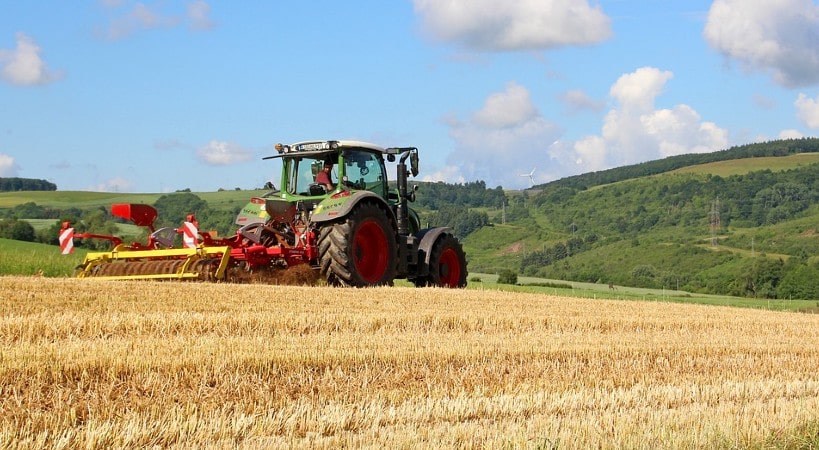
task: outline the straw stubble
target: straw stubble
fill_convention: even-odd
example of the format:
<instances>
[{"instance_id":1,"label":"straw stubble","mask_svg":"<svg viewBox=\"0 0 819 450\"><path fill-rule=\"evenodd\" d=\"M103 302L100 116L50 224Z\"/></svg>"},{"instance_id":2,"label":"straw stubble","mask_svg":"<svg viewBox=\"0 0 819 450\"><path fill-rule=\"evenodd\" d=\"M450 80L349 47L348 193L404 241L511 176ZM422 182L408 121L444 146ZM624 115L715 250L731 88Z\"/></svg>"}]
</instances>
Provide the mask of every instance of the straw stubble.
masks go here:
<instances>
[{"instance_id":1,"label":"straw stubble","mask_svg":"<svg viewBox=\"0 0 819 450\"><path fill-rule=\"evenodd\" d=\"M819 316L707 306L581 299L493 291L398 288L352 289L254 285L130 282L9 277L0 279L0 447L240 447L341 446L552 447L671 447L704 448L816 442L819 417Z\"/></svg>"}]
</instances>

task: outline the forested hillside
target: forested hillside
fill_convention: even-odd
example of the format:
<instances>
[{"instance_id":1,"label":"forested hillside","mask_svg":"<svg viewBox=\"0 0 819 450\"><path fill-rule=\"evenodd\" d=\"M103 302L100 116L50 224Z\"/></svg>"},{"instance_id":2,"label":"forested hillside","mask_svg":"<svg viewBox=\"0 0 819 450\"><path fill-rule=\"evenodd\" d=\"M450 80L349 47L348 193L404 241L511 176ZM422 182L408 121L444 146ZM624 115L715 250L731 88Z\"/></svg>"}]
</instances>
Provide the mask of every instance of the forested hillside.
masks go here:
<instances>
[{"instance_id":1,"label":"forested hillside","mask_svg":"<svg viewBox=\"0 0 819 450\"><path fill-rule=\"evenodd\" d=\"M702 164L697 170L686 173L667 173L638 177L632 175L642 169L634 167L610 171L606 180L610 183L594 188L576 188L602 182L602 178L589 177L581 184L554 182L539 191L529 192L510 200L511 204L524 204L528 217L517 217L510 223L482 229L466 238L473 270L496 271L506 267L516 267L521 273L565 280L600 282L624 285L773 298L819 298L819 267L816 255L819 250L819 164L794 164L787 170L756 170L727 177L710 174L707 160L724 161L723 155L787 156L799 148L817 149L817 139L805 139L735 148L718 155L684 155L693 164ZM665 161L669 170L679 165ZM738 166L744 164L741 158L734 163Z\"/></svg>"}]
</instances>

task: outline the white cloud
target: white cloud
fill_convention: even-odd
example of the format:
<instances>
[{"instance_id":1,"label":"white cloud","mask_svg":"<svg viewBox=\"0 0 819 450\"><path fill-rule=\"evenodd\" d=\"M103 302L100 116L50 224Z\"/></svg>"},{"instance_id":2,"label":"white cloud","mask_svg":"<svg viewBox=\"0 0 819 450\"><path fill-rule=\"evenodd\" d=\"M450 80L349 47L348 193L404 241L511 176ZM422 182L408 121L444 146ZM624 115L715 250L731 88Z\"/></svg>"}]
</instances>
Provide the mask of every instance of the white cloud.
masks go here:
<instances>
[{"instance_id":1,"label":"white cloud","mask_svg":"<svg viewBox=\"0 0 819 450\"><path fill-rule=\"evenodd\" d=\"M116 177L107 180L95 186L89 188L90 191L101 192L129 192L133 190L135 186L135 183L125 178L120 177Z\"/></svg>"},{"instance_id":2,"label":"white cloud","mask_svg":"<svg viewBox=\"0 0 819 450\"><path fill-rule=\"evenodd\" d=\"M492 94L487 98L483 107L473 115L474 122L482 126L496 128L501 128L512 127L536 118L538 111L532 103L528 90L513 82L508 84L506 90L502 92Z\"/></svg>"},{"instance_id":3,"label":"white cloud","mask_svg":"<svg viewBox=\"0 0 819 450\"><path fill-rule=\"evenodd\" d=\"M210 15L211 7L205 0L197 0L189 3L187 7L187 18L192 29L199 30L208 30L215 27L215 23L211 20Z\"/></svg>"},{"instance_id":4,"label":"white cloud","mask_svg":"<svg viewBox=\"0 0 819 450\"><path fill-rule=\"evenodd\" d=\"M655 109L655 101L664 89L666 82L672 78L672 73L646 67L620 77L609 91L617 105L606 114L600 135L584 137L570 146L563 145L556 149L561 152L554 156L567 167L572 162L576 164L575 173L598 170L652 160L685 153L697 153L721 150L728 146L728 132L711 122L703 121L697 112L688 105L680 104L671 108Z\"/></svg>"},{"instance_id":5,"label":"white cloud","mask_svg":"<svg viewBox=\"0 0 819 450\"><path fill-rule=\"evenodd\" d=\"M119 39L124 38L138 31L162 28L167 28L176 26L179 21L176 17L163 15L145 4L140 2L136 4L124 13L111 19L105 33L106 37L110 39ZM112 5L118 9L121 5Z\"/></svg>"},{"instance_id":6,"label":"white cloud","mask_svg":"<svg viewBox=\"0 0 819 450\"><path fill-rule=\"evenodd\" d=\"M709 11L704 33L704 37L712 47L729 57L738 60L749 70L770 72L776 82L786 87L807 86L819 82L819 48L816 44L819 39L819 7L811 0L714 0Z\"/></svg>"},{"instance_id":7,"label":"white cloud","mask_svg":"<svg viewBox=\"0 0 819 450\"><path fill-rule=\"evenodd\" d=\"M198 30L205 30L212 29L215 25L210 16L211 9L209 3L204 0L189 1L184 12L170 13L163 10L175 5L171 1L170 5L165 2L156 2L152 4L141 2L120 1L106 0L101 3L114 14L109 21L107 28L103 32L104 36L110 39L121 39L139 31L176 27L186 21L191 29Z\"/></svg>"},{"instance_id":8,"label":"white cloud","mask_svg":"<svg viewBox=\"0 0 819 450\"><path fill-rule=\"evenodd\" d=\"M467 182L458 166L448 165L441 169L421 177L421 180L427 182L432 182L443 181L451 183L463 183Z\"/></svg>"},{"instance_id":9,"label":"white cloud","mask_svg":"<svg viewBox=\"0 0 819 450\"><path fill-rule=\"evenodd\" d=\"M601 136L587 136L574 144L574 151L577 156L574 161L576 165L583 167L588 171L595 171L602 170L606 168L605 162L606 158L606 142Z\"/></svg>"},{"instance_id":10,"label":"white cloud","mask_svg":"<svg viewBox=\"0 0 819 450\"><path fill-rule=\"evenodd\" d=\"M636 112L644 112L653 109L655 98L661 94L668 80L672 79L673 75L670 71L664 71L651 67L644 67L638 69L634 72L622 75L610 89L609 94L620 103L623 109Z\"/></svg>"},{"instance_id":11,"label":"white cloud","mask_svg":"<svg viewBox=\"0 0 819 450\"><path fill-rule=\"evenodd\" d=\"M507 1L485 0L414 0L414 10L421 17L423 28L436 40L457 42L478 51L505 51L546 49L570 45L586 45L602 42L611 35L610 20L599 7L593 7L585 0L525 0Z\"/></svg>"},{"instance_id":12,"label":"white cloud","mask_svg":"<svg viewBox=\"0 0 819 450\"><path fill-rule=\"evenodd\" d=\"M810 98L801 92L794 104L797 110L797 117L807 126L812 129L819 129L819 95L815 98Z\"/></svg>"},{"instance_id":13,"label":"white cloud","mask_svg":"<svg viewBox=\"0 0 819 450\"><path fill-rule=\"evenodd\" d=\"M562 94L559 99L570 113L574 113L582 111L601 111L605 106L605 102L597 101L581 90L571 90Z\"/></svg>"},{"instance_id":14,"label":"white cloud","mask_svg":"<svg viewBox=\"0 0 819 450\"><path fill-rule=\"evenodd\" d=\"M793 129L787 129L781 131L778 136L778 139L799 139L805 137L800 131Z\"/></svg>"},{"instance_id":15,"label":"white cloud","mask_svg":"<svg viewBox=\"0 0 819 450\"><path fill-rule=\"evenodd\" d=\"M18 170L19 168L16 163L14 158L11 156L6 154L0 153L0 176L7 177L14 177L18 176Z\"/></svg>"},{"instance_id":16,"label":"white cloud","mask_svg":"<svg viewBox=\"0 0 819 450\"><path fill-rule=\"evenodd\" d=\"M481 109L477 111L465 122L456 118L448 120L451 136L455 142L455 150L447 157L447 166L427 178L453 182L484 180L488 186L528 187L529 181L519 175L531 171L533 166L539 168L535 174L536 182L542 182L545 171L541 170L549 159L548 150L550 143L554 142L559 132L556 126L542 117L532 102L527 89L513 82L508 84L505 90L489 95Z\"/></svg>"},{"instance_id":17,"label":"white cloud","mask_svg":"<svg viewBox=\"0 0 819 450\"><path fill-rule=\"evenodd\" d=\"M198 149L196 153L198 158L207 164L212 165L228 165L247 161L253 157L253 152L242 148L238 144L222 141L214 141L209 142L208 144Z\"/></svg>"},{"instance_id":18,"label":"white cloud","mask_svg":"<svg viewBox=\"0 0 819 450\"><path fill-rule=\"evenodd\" d=\"M50 70L40 56L40 48L30 37L23 33L16 33L16 48L12 50L0 49L0 78L14 85L29 86L46 84L61 78L61 73Z\"/></svg>"}]
</instances>

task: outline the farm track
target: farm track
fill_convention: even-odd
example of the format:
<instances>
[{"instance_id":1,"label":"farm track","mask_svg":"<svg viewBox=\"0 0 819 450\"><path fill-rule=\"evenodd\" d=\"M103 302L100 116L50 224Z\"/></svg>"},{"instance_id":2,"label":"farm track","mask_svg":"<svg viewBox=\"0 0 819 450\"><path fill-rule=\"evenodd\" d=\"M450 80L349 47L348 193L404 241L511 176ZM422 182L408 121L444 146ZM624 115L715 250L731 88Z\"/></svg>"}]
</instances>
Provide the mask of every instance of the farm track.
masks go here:
<instances>
[{"instance_id":1,"label":"farm track","mask_svg":"<svg viewBox=\"0 0 819 450\"><path fill-rule=\"evenodd\" d=\"M676 304L581 299L492 291L399 288L347 289L257 285L131 282L0 276L0 448L148 447L352 447L549 448L714 448L819 445L819 315Z\"/></svg>"}]
</instances>

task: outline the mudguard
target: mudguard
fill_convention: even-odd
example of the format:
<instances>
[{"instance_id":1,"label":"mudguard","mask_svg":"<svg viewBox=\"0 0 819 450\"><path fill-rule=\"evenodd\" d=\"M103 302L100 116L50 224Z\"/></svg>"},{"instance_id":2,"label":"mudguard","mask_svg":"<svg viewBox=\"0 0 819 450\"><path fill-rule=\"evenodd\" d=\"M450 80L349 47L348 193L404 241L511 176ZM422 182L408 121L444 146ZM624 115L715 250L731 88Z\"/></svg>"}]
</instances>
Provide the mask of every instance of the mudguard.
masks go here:
<instances>
[{"instance_id":1,"label":"mudguard","mask_svg":"<svg viewBox=\"0 0 819 450\"><path fill-rule=\"evenodd\" d=\"M245 226L256 223L264 223L268 220L270 216L266 209L266 199L257 197L253 197L240 211L234 223L240 226Z\"/></svg>"},{"instance_id":2,"label":"mudguard","mask_svg":"<svg viewBox=\"0 0 819 450\"><path fill-rule=\"evenodd\" d=\"M442 234L455 232L451 227L435 227L421 230L416 235L416 239L420 240L418 248L418 263L416 276L425 276L429 274L429 262L431 250L435 243Z\"/></svg>"},{"instance_id":3,"label":"mudguard","mask_svg":"<svg viewBox=\"0 0 819 450\"><path fill-rule=\"evenodd\" d=\"M392 223L396 224L396 219L392 210L383 198L370 191L362 190L360 191L341 191L330 196L319 203L312 212L311 221L314 223L320 223L339 219L346 216L362 201L366 200L371 201L375 201L382 204Z\"/></svg>"}]
</instances>

